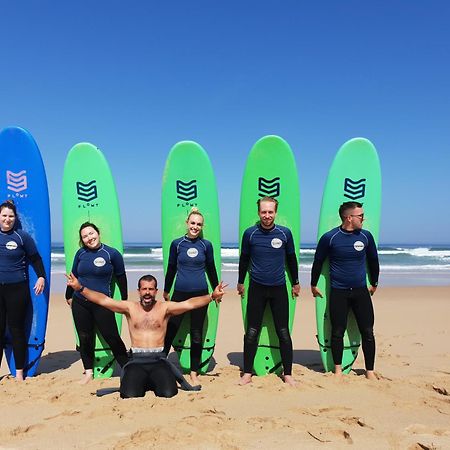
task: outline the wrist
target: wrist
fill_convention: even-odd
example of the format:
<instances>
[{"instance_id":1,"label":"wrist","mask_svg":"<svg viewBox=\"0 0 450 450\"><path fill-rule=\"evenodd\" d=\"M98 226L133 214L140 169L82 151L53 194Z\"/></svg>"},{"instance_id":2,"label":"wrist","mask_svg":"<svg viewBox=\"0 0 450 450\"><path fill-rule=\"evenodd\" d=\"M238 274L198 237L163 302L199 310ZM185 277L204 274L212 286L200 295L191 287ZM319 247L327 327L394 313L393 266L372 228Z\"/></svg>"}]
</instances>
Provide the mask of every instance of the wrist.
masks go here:
<instances>
[{"instance_id":1,"label":"wrist","mask_svg":"<svg viewBox=\"0 0 450 450\"><path fill-rule=\"evenodd\" d=\"M81 293L82 293L82 292L85 288L85 286L81 285L80 284L80 288L76 290L76 292Z\"/></svg>"}]
</instances>

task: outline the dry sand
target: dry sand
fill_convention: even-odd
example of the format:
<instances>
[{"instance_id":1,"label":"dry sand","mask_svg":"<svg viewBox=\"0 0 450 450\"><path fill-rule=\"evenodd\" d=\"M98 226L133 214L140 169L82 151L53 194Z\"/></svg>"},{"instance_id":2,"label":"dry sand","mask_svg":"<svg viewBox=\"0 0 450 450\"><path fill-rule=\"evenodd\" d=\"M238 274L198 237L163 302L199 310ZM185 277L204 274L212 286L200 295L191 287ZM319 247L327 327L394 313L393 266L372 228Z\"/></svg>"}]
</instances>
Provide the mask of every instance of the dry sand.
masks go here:
<instances>
[{"instance_id":1,"label":"dry sand","mask_svg":"<svg viewBox=\"0 0 450 450\"><path fill-rule=\"evenodd\" d=\"M298 382L295 388L288 387L276 376L254 377L251 385L241 387L237 385L242 357L242 326L239 298L231 292L222 303L215 359L217 364L208 375L202 377L203 389L198 393L181 392L172 399L155 398L151 392L141 399L120 400L118 392L99 398L94 395L98 388L118 387L119 379L95 380L86 386L76 384L83 370L78 355L74 350L71 314L61 295L52 295L45 352L40 365L39 375L21 384L3 374L7 373L5 361L0 373L3 377L0 383L0 449L26 448L33 449L77 448L84 449L170 448L197 449L285 448L320 449L362 448L367 449L450 449L450 352L449 347L450 287L422 287L418 288L380 288L374 298L376 318L377 353L376 368L381 380L368 382L363 375L363 359L359 357L352 373L337 381L332 374L323 374L315 338L314 301L305 289L298 305L293 335L294 349L294 375ZM128 335L125 323L122 335Z\"/></svg>"}]
</instances>

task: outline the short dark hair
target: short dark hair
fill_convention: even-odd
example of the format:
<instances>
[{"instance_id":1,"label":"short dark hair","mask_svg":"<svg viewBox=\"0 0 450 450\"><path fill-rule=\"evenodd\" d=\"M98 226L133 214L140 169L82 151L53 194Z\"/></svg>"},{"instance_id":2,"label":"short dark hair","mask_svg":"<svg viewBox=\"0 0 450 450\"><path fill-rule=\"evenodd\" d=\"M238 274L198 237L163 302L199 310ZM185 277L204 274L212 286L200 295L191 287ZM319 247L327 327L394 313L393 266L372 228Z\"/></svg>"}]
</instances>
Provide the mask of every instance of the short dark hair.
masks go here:
<instances>
[{"instance_id":1,"label":"short dark hair","mask_svg":"<svg viewBox=\"0 0 450 450\"><path fill-rule=\"evenodd\" d=\"M0 211L4 209L4 208L8 208L12 210L13 211L15 216L17 216L17 210L13 200L7 200L0 204Z\"/></svg>"},{"instance_id":2,"label":"short dark hair","mask_svg":"<svg viewBox=\"0 0 450 450\"><path fill-rule=\"evenodd\" d=\"M157 288L157 280L153 275L147 274L148 275L143 275L138 281L138 289L140 289L141 285L141 281L146 281L150 282L153 281L155 285L155 288Z\"/></svg>"},{"instance_id":3,"label":"short dark hair","mask_svg":"<svg viewBox=\"0 0 450 450\"><path fill-rule=\"evenodd\" d=\"M341 204L339 208L339 215L342 221L344 221L344 220L348 215L349 210L352 210L356 208L360 208L364 205L363 204L358 202L353 201L349 201Z\"/></svg>"},{"instance_id":4,"label":"short dark hair","mask_svg":"<svg viewBox=\"0 0 450 450\"><path fill-rule=\"evenodd\" d=\"M265 201L266 202L273 202L275 205L275 212L277 212L278 204L278 200L275 199L275 198L267 196L265 196L257 200L258 210L259 213L260 209L260 203Z\"/></svg>"},{"instance_id":5,"label":"short dark hair","mask_svg":"<svg viewBox=\"0 0 450 450\"><path fill-rule=\"evenodd\" d=\"M91 227L99 234L100 234L100 230L99 229L94 223L89 222L85 222L80 226L79 231L79 244L81 248L82 246L83 248L84 244L82 240L81 233L84 228Z\"/></svg>"}]
</instances>

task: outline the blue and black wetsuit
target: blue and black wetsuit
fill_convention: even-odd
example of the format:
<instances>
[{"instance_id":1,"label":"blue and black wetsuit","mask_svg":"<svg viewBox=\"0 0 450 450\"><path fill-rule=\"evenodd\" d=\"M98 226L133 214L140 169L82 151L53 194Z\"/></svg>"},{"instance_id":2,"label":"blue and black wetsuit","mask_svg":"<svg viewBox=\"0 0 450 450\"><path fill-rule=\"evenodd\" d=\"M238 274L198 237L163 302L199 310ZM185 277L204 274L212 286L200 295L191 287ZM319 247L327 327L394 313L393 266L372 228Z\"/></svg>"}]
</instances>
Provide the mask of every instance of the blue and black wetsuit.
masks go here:
<instances>
[{"instance_id":1,"label":"blue and black wetsuit","mask_svg":"<svg viewBox=\"0 0 450 450\"><path fill-rule=\"evenodd\" d=\"M80 343L80 355L85 369L93 369L95 338L95 326L108 344L120 366L124 365L128 360L127 351L118 331L114 313L106 308L86 300L81 293L75 292L69 286L66 291L66 299L73 298L72 305L72 312ZM82 285L111 297L111 287L114 276L118 284L122 300L127 300L127 279L122 255L115 249L102 243L98 249L92 250L85 247L78 250L74 258L72 269L73 274L77 277Z\"/></svg>"},{"instance_id":2,"label":"blue and black wetsuit","mask_svg":"<svg viewBox=\"0 0 450 450\"><path fill-rule=\"evenodd\" d=\"M213 289L218 285L218 278L215 266L213 247L210 241L199 237L194 239L184 236L172 241L170 248L168 266L165 281L164 291L169 293L176 275L174 290L171 301L181 302L190 298L208 294L208 286L205 273L207 274L210 284ZM208 305L190 312L191 328L191 371L199 371L202 346L203 325ZM165 340L164 352L168 354L184 315L179 315L169 318Z\"/></svg>"},{"instance_id":3,"label":"blue and black wetsuit","mask_svg":"<svg viewBox=\"0 0 450 450\"><path fill-rule=\"evenodd\" d=\"M266 305L269 301L276 330L280 344L280 351L285 375L291 375L292 369L292 342L288 326L289 314L288 295L286 287L285 270L286 265L293 285L298 284L298 266L292 234L288 228L276 224L270 229L265 229L258 224L247 229L244 233L242 239L238 283L243 284L248 270L250 278L247 307L247 329L244 339L244 373L251 373L253 369L253 364L256 353L258 338Z\"/></svg>"},{"instance_id":4,"label":"blue and black wetsuit","mask_svg":"<svg viewBox=\"0 0 450 450\"><path fill-rule=\"evenodd\" d=\"M31 302L29 287L28 265L31 263L38 277L45 277L44 266L33 239L28 233L21 229L6 232L0 231L0 364L3 352L6 324L11 334L13 351L16 368L23 369L25 364L27 347L27 341L25 333L25 323L27 310Z\"/></svg>"},{"instance_id":5,"label":"blue and black wetsuit","mask_svg":"<svg viewBox=\"0 0 450 450\"><path fill-rule=\"evenodd\" d=\"M375 340L373 332L374 315L371 297L367 288L366 276L368 268L369 280L372 286L377 286L379 274L379 265L377 249L373 236L368 230L362 230L347 231L338 226L324 234L320 239L317 246L311 274L311 286L317 285L324 261L329 257L331 290L329 304L332 329L331 348L335 365L341 365L343 350L343 338L347 325L348 310L353 310L362 338L362 346L367 370L373 370L375 355Z\"/></svg>"}]
</instances>

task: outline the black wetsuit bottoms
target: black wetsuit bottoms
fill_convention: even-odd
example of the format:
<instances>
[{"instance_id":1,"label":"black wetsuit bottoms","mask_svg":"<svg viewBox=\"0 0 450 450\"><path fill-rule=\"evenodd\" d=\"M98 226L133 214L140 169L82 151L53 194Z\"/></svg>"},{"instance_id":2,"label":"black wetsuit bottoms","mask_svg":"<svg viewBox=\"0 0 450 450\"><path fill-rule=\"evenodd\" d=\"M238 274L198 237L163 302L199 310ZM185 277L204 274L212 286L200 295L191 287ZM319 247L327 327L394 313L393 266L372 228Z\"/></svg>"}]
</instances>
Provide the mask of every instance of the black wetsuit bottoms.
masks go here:
<instances>
[{"instance_id":1,"label":"black wetsuit bottoms","mask_svg":"<svg viewBox=\"0 0 450 450\"><path fill-rule=\"evenodd\" d=\"M292 371L292 365L293 351L292 342L288 327L289 313L288 297L286 285L276 286L265 286L250 280L248 292L247 315L247 331L244 338L244 373L252 373L253 369L253 364L257 349L258 340L265 308L268 302L271 309L275 327L279 340L281 357L284 369L284 375L291 375Z\"/></svg>"},{"instance_id":2,"label":"black wetsuit bottoms","mask_svg":"<svg viewBox=\"0 0 450 450\"><path fill-rule=\"evenodd\" d=\"M6 325L8 325L12 341L12 345L16 369L23 369L25 364L27 349L27 342L25 330L25 325L27 309L31 302L28 280L24 282L7 284L0 284L0 364L5 344L5 337Z\"/></svg>"},{"instance_id":3,"label":"black wetsuit bottoms","mask_svg":"<svg viewBox=\"0 0 450 450\"><path fill-rule=\"evenodd\" d=\"M373 370L375 357L375 340L373 331L374 321L374 312L371 297L367 287L362 288L344 289L331 288L329 306L332 329L331 347L334 365L342 365L343 343L343 338L347 325L348 312L352 309L362 338L362 349L364 354L366 370Z\"/></svg>"},{"instance_id":4,"label":"black wetsuit bottoms","mask_svg":"<svg viewBox=\"0 0 450 450\"><path fill-rule=\"evenodd\" d=\"M191 350L190 354L191 360L191 371L197 372L199 369L202 350L202 339L204 322L207 312L208 304L206 306L190 311L190 322ZM181 315L170 317L167 327L167 330L165 338L164 351L167 356L181 324L184 314ZM171 301L180 302L193 297L208 295L208 290L199 290L201 291L189 292L174 291Z\"/></svg>"},{"instance_id":5,"label":"black wetsuit bottoms","mask_svg":"<svg viewBox=\"0 0 450 450\"><path fill-rule=\"evenodd\" d=\"M130 359L122 368L120 391L121 398L126 398L143 397L147 391L152 390L156 396L169 398L174 396L178 393L177 381L181 389L189 391L199 391L202 386L192 386L187 382L178 368L169 361L163 351L146 351L130 352Z\"/></svg>"},{"instance_id":6,"label":"black wetsuit bottoms","mask_svg":"<svg viewBox=\"0 0 450 450\"><path fill-rule=\"evenodd\" d=\"M121 367L128 361L128 357L126 348L119 334L115 317L113 312L97 304L74 297L72 303L72 312L80 343L80 355L83 363L84 369L92 369L93 367L95 340L95 325L98 330L109 346L116 360Z\"/></svg>"},{"instance_id":7,"label":"black wetsuit bottoms","mask_svg":"<svg viewBox=\"0 0 450 450\"><path fill-rule=\"evenodd\" d=\"M156 396L170 398L177 394L178 390L175 377L167 363L160 359L159 361L126 365L123 370L120 387L120 394L121 398L126 398L143 397L147 391L152 390Z\"/></svg>"}]
</instances>

